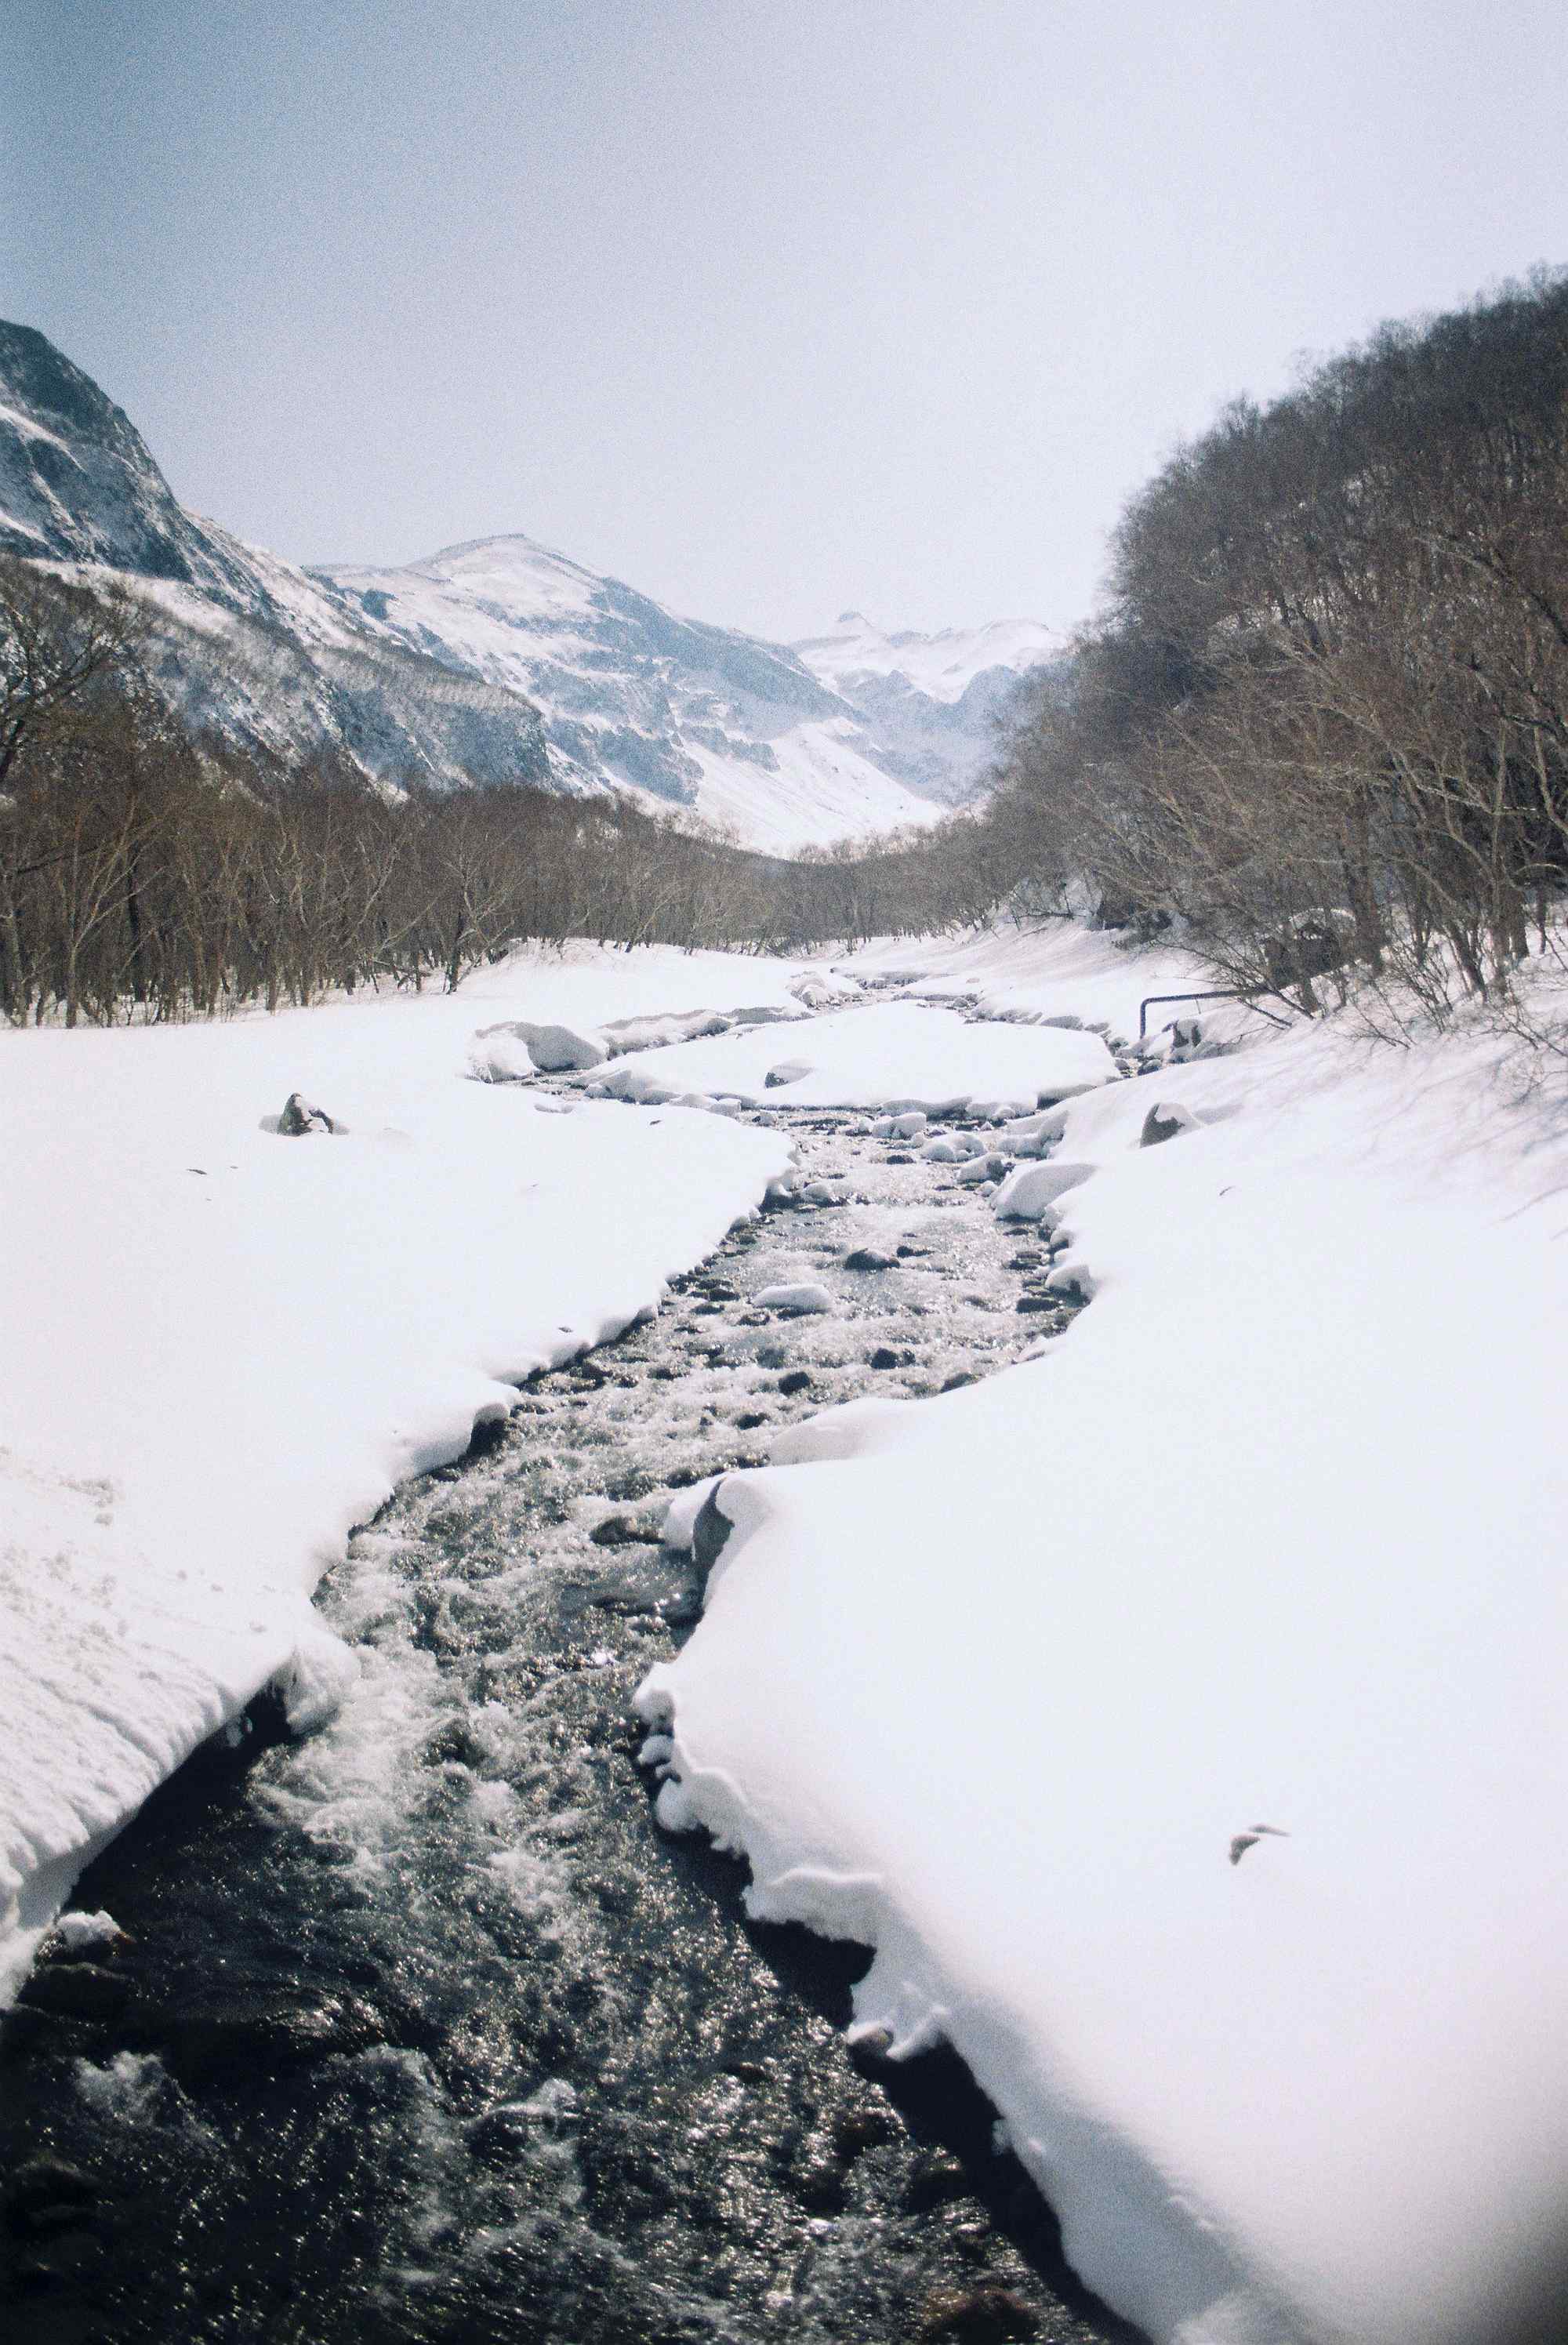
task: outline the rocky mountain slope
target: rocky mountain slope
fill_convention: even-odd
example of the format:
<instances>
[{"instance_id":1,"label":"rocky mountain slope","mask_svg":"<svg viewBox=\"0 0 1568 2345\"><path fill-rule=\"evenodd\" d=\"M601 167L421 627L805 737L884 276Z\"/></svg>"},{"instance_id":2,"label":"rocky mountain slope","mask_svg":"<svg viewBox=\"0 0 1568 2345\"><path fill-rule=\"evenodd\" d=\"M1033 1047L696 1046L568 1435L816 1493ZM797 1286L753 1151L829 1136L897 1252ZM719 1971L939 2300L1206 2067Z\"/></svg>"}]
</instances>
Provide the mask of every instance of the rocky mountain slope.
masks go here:
<instances>
[{"instance_id":1,"label":"rocky mountain slope","mask_svg":"<svg viewBox=\"0 0 1568 2345\"><path fill-rule=\"evenodd\" d=\"M154 627L146 659L154 681L197 725L291 759L337 750L376 777L421 777L449 783L470 773L485 779L547 785L551 779L539 715L522 697L377 641L300 571L242 543L179 505L136 428L92 380L34 330L0 321L0 551L116 574L149 604Z\"/></svg>"},{"instance_id":2,"label":"rocky mountain slope","mask_svg":"<svg viewBox=\"0 0 1568 2345\"><path fill-rule=\"evenodd\" d=\"M30 328L0 323L0 551L120 574L155 614L148 664L157 684L198 725L293 759L330 750L379 780L533 784L574 794L619 789L723 826L744 844L778 850L930 820L976 792L993 749L993 714L1025 667L1050 655L1050 638L1031 622L936 636L881 635L859 619L795 649L674 615L651 598L516 534L457 545L407 567L328 566L307 572L243 543L179 504L134 425L88 376Z\"/></svg>"},{"instance_id":3,"label":"rocky mountain slope","mask_svg":"<svg viewBox=\"0 0 1568 2345\"><path fill-rule=\"evenodd\" d=\"M933 819L940 808L900 778L875 730L852 703L818 680L789 650L732 630L680 618L630 586L595 573L519 534L460 544L405 568L332 566L311 576L338 597L346 617L387 643L525 695L541 709L552 770L564 787L633 788L730 828L746 844L779 849Z\"/></svg>"}]
</instances>

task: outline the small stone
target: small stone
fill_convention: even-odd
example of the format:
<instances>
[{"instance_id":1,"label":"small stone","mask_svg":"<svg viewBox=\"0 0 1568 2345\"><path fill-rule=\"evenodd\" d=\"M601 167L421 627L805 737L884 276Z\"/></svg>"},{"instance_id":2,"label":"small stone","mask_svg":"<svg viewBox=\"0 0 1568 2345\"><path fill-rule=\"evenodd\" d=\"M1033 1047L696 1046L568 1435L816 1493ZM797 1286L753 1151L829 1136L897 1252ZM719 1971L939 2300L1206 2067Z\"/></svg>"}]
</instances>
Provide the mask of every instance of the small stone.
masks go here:
<instances>
[{"instance_id":1,"label":"small stone","mask_svg":"<svg viewBox=\"0 0 1568 2345\"><path fill-rule=\"evenodd\" d=\"M590 1535L593 1543L602 1547L610 1547L638 1542L638 1534L631 1519L624 1516L612 1515L603 1519L593 1528Z\"/></svg>"},{"instance_id":2,"label":"small stone","mask_svg":"<svg viewBox=\"0 0 1568 2345\"><path fill-rule=\"evenodd\" d=\"M842 2213L847 2200L843 2171L824 2145L813 2143L790 2168L787 2178L789 2190L801 2205L821 2215Z\"/></svg>"},{"instance_id":3,"label":"small stone","mask_svg":"<svg viewBox=\"0 0 1568 2345\"><path fill-rule=\"evenodd\" d=\"M798 1315L818 1315L831 1312L834 1306L832 1295L826 1288L812 1282L787 1282L764 1287L752 1298L758 1308Z\"/></svg>"},{"instance_id":4,"label":"small stone","mask_svg":"<svg viewBox=\"0 0 1568 2345\"><path fill-rule=\"evenodd\" d=\"M912 2211L924 2211L965 2196L970 2191L968 2178L962 2162L950 2151L937 2147L924 2151L913 2166L905 2193L905 2204Z\"/></svg>"},{"instance_id":5,"label":"small stone","mask_svg":"<svg viewBox=\"0 0 1568 2345\"><path fill-rule=\"evenodd\" d=\"M810 1373L803 1369L796 1369L779 1377L777 1388L781 1395L791 1396L809 1389L814 1381Z\"/></svg>"},{"instance_id":6,"label":"small stone","mask_svg":"<svg viewBox=\"0 0 1568 2345\"><path fill-rule=\"evenodd\" d=\"M916 2334L922 2345L1007 2345L1034 2337L1039 2330L1039 2316L1020 2295L998 2282L985 2281L971 2289L945 2289L935 2291L926 2301Z\"/></svg>"},{"instance_id":7,"label":"small stone","mask_svg":"<svg viewBox=\"0 0 1568 2345\"><path fill-rule=\"evenodd\" d=\"M902 1364L899 1355L889 1347L879 1347L871 1355L869 1365L873 1370L883 1371L895 1369Z\"/></svg>"},{"instance_id":8,"label":"small stone","mask_svg":"<svg viewBox=\"0 0 1568 2345\"><path fill-rule=\"evenodd\" d=\"M896 1266L896 1258L873 1247L862 1247L855 1250L844 1258L844 1267L848 1270L865 1272L879 1272Z\"/></svg>"},{"instance_id":9,"label":"small stone","mask_svg":"<svg viewBox=\"0 0 1568 2345\"><path fill-rule=\"evenodd\" d=\"M846 2164L864 2153L894 2138L899 2127L888 2110L874 2107L843 2110L835 2119L834 2127L834 2147L838 2157Z\"/></svg>"}]
</instances>

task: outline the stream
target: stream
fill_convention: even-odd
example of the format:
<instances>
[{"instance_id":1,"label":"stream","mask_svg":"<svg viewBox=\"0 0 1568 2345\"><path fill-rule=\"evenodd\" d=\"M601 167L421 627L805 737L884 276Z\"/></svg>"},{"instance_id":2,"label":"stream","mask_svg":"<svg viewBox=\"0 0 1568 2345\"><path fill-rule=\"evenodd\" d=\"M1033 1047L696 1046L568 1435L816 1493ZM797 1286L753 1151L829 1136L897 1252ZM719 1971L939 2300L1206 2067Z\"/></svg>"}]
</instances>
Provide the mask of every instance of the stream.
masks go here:
<instances>
[{"instance_id":1,"label":"stream","mask_svg":"<svg viewBox=\"0 0 1568 2345\"><path fill-rule=\"evenodd\" d=\"M743 1867L654 1826L630 1699L647 1668L689 1634L701 1609L694 1565L657 1538L670 1493L721 1468L761 1462L771 1430L855 1394L926 1395L1035 1353L1067 1324L1041 1244L996 1223L986 1195L851 1114L774 1109L755 1115L790 1130L806 1182L826 1182L835 1203L791 1203L746 1223L622 1341L528 1383L508 1424L485 1429L466 1458L400 1491L322 1585L319 1607L361 1658L360 1678L329 1727L292 1741L268 1698L166 1784L77 1884L73 1908L113 1914L123 1939L39 1964L0 2032L0 2334L16 2345L697 2345L1127 2338L1063 2267L1054 2222L1011 2157L992 2153L991 2114L951 2053L894 2066L849 2052L841 2033L865 1954L745 1919ZM770 1284L806 1278L831 1290L832 1313L791 1318L750 1304Z\"/></svg>"}]
</instances>

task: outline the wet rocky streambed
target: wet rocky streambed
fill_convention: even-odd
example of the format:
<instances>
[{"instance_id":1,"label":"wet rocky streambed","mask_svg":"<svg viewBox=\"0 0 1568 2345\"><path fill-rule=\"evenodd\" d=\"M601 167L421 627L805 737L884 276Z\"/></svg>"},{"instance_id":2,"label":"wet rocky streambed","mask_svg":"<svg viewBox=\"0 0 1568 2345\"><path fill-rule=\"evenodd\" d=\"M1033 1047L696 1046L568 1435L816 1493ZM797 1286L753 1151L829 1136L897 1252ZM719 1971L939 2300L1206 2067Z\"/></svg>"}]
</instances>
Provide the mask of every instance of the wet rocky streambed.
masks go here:
<instances>
[{"instance_id":1,"label":"wet rocky streambed","mask_svg":"<svg viewBox=\"0 0 1568 2345\"><path fill-rule=\"evenodd\" d=\"M264 1697L240 1741L199 1751L81 1879L73 1908L111 1913L123 1935L41 1962L0 2032L0 2335L15 2345L750 2345L750 2340L1059 2340L1129 2337L1062 2268L1053 2221L1011 2157L993 2155L991 2114L950 2053L895 2066L850 2053L841 2033L865 1954L744 1919L743 1867L654 1826L630 1698L646 1669L688 1634L700 1608L693 1564L657 1543L671 1490L762 1457L769 1430L865 1391L921 1395L1033 1353L1066 1323L1040 1244L996 1223L986 1195L851 1115L781 1110L815 1194L746 1223L622 1341L528 1384L508 1425L486 1429L467 1458L400 1492L322 1587L321 1610L362 1657L359 1681L329 1727L294 1742ZM833 1312L795 1317L754 1307L751 1294L792 1280L825 1284Z\"/></svg>"}]
</instances>

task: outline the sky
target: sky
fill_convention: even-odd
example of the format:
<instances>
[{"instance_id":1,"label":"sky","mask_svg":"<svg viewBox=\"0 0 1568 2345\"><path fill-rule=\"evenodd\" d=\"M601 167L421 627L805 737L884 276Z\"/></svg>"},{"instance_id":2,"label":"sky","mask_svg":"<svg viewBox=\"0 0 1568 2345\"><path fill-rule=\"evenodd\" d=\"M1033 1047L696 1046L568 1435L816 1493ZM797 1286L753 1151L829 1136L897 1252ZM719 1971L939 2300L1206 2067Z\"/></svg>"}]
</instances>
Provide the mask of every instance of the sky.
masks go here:
<instances>
[{"instance_id":1,"label":"sky","mask_svg":"<svg viewBox=\"0 0 1568 2345\"><path fill-rule=\"evenodd\" d=\"M0 315L41 328L128 412L185 502L292 560L401 563L473 537L521 530L687 613L786 640L824 629L849 606L891 630L1031 615L1066 629L1091 614L1116 514L1142 480L1236 394L1277 395L1304 360L1568 255L1568 7L1549 0L6 0L0 58Z\"/></svg>"}]
</instances>

